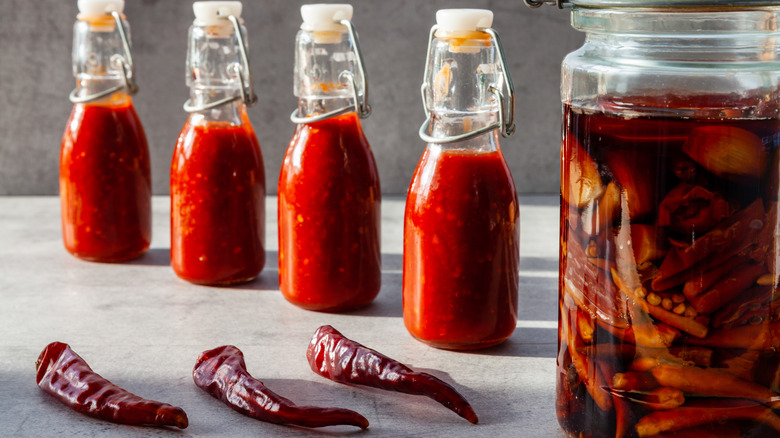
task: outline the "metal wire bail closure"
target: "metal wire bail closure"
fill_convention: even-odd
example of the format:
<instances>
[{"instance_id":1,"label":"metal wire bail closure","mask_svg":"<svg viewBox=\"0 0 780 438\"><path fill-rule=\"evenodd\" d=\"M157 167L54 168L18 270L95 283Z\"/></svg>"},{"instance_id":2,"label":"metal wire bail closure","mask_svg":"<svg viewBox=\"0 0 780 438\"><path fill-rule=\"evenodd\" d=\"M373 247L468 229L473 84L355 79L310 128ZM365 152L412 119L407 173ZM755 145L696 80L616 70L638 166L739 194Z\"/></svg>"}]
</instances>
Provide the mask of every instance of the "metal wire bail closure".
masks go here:
<instances>
[{"instance_id":1,"label":"metal wire bail closure","mask_svg":"<svg viewBox=\"0 0 780 438\"><path fill-rule=\"evenodd\" d=\"M331 118L350 112L354 111L360 119L364 119L370 116L371 112L371 108L368 102L368 84L367 75L364 66L362 52L360 48L358 36L353 24L350 20L344 19L337 22L347 28L356 59L356 68L360 74L361 80L359 85L356 79L355 74L348 70L342 71L339 75L339 81L345 81L350 86L354 103L353 105L341 108L325 113L313 116L305 117L300 117L296 108L290 116L290 120L296 124L301 124L317 122Z\"/></svg>"},{"instance_id":2,"label":"metal wire bail closure","mask_svg":"<svg viewBox=\"0 0 780 438\"><path fill-rule=\"evenodd\" d=\"M76 88L70 92L69 99L72 103L85 103L103 98L123 89L127 90L128 94L133 95L137 93L139 89L135 81L135 70L130 45L120 13L112 10L111 15L115 20L118 32L123 46L124 56L115 53L110 59L111 64L119 67L122 71L123 84L115 86L100 92L84 96L78 96L79 89Z\"/></svg>"},{"instance_id":3,"label":"metal wire bail closure","mask_svg":"<svg viewBox=\"0 0 780 438\"><path fill-rule=\"evenodd\" d=\"M510 72L507 67L505 55L499 35L493 28L480 28L476 29L490 35L499 53L499 62L506 85L506 94L494 83L488 84L488 90L495 95L499 104L498 121L487 126L460 135L444 137L434 137L429 134L430 130L432 110L428 106L426 98L427 85L425 79L421 87L421 92L423 104L427 116L419 130L419 137L427 143L444 144L457 142L473 138L496 129L500 129L502 137L506 138L514 134L516 127L514 120L515 94L514 87ZM432 43L435 34L439 27L435 24L430 30L428 45L428 56L430 56ZM428 60L426 60L424 78L428 78Z\"/></svg>"},{"instance_id":4,"label":"metal wire bail closure","mask_svg":"<svg viewBox=\"0 0 780 438\"><path fill-rule=\"evenodd\" d=\"M242 64L231 63L227 68L229 76L238 78L241 84L239 96L234 96L225 98L203 105L192 105L189 97L183 105L184 111L191 113L215 108L224 104L232 102L241 99L245 105L250 106L254 105L258 99L255 93L246 43L242 34L239 19L233 15L223 15L219 17L230 20L233 26L239 47Z\"/></svg>"},{"instance_id":5,"label":"metal wire bail closure","mask_svg":"<svg viewBox=\"0 0 780 438\"><path fill-rule=\"evenodd\" d=\"M559 9L563 9L565 4L569 2L566 0L524 0L524 2L528 7L532 8L536 8L540 7L545 4L549 4L556 5Z\"/></svg>"}]
</instances>

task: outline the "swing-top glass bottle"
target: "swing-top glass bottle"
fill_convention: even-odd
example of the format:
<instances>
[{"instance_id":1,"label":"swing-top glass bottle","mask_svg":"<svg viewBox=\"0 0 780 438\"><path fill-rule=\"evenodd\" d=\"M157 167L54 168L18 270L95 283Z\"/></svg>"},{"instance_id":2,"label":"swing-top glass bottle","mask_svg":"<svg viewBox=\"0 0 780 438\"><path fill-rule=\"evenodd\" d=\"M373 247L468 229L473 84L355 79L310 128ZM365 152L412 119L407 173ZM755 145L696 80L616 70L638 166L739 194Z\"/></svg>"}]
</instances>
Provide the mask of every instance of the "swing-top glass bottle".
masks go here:
<instances>
[{"instance_id":1,"label":"swing-top glass bottle","mask_svg":"<svg viewBox=\"0 0 780 438\"><path fill-rule=\"evenodd\" d=\"M427 146L413 177L407 198L404 227L403 301L404 321L409 332L420 341L439 348L464 349L484 348L502 342L512 334L516 325L519 275L519 212L514 182L498 143L499 132L506 136L513 132L513 88L497 33L491 28L492 12L484 10L453 9L437 11L437 24L431 31L427 63L422 90L424 104L428 118L419 131Z\"/></svg>"},{"instance_id":2,"label":"swing-top glass bottle","mask_svg":"<svg viewBox=\"0 0 780 438\"><path fill-rule=\"evenodd\" d=\"M143 128L134 108L130 95L137 91L130 42L129 26L123 14L124 0L78 0L79 14L74 26L73 67L77 85L69 97L74 106L63 136L60 159L60 191L63 239L66 250L79 258L102 262L114 262L135 258L145 252L151 242L151 180L148 145Z\"/></svg>"},{"instance_id":3,"label":"swing-top glass bottle","mask_svg":"<svg viewBox=\"0 0 780 438\"><path fill-rule=\"evenodd\" d=\"M324 311L342 311L367 305L378 295L381 283L380 260L380 189L378 173L371 149L362 129L360 119L369 116L367 81L356 33L351 23L352 7L346 4L317 4L302 6L303 23L296 39L296 50L294 91L300 103L291 119L298 125L286 153L280 175L278 190L279 256L279 274L281 291L287 300L306 309Z\"/></svg>"},{"instance_id":4,"label":"swing-top glass bottle","mask_svg":"<svg viewBox=\"0 0 780 438\"><path fill-rule=\"evenodd\" d=\"M260 273L264 265L265 175L260 147L245 108L255 102L246 43L246 31L241 22L241 2L208 1L194 3L195 20L190 28L186 80L190 88L190 97L183 107L190 114L180 134L174 153L171 168L171 260L173 269L179 277L195 283L224 285L249 281Z\"/></svg>"}]
</instances>

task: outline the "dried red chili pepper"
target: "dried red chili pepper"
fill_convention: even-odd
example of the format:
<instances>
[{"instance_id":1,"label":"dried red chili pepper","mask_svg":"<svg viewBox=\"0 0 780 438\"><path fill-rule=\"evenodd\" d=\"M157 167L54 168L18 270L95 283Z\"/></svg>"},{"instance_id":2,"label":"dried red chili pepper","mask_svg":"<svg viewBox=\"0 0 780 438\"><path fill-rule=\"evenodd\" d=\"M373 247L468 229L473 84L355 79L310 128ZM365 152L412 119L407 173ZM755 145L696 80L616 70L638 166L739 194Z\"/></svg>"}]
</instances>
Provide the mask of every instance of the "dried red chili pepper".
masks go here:
<instances>
[{"instance_id":1,"label":"dried red chili pepper","mask_svg":"<svg viewBox=\"0 0 780 438\"><path fill-rule=\"evenodd\" d=\"M263 421L280 424L289 424L306 427L321 427L337 425L351 425L366 429L369 425L368 420L357 412L340 408L326 408L311 406L300 406L268 389L261 381L254 378L248 373L242 353L237 347L228 345L203 352L198 358L192 375L196 385L240 413Z\"/></svg>"},{"instance_id":2,"label":"dried red chili pepper","mask_svg":"<svg viewBox=\"0 0 780 438\"><path fill-rule=\"evenodd\" d=\"M180 408L168 404L141 398L113 384L93 371L86 362L65 343L53 342L45 347L36 363L36 381L39 387L60 401L78 412L94 417L122 424L145 426L173 426L183 429L188 426L188 420L185 412Z\"/></svg>"},{"instance_id":3,"label":"dried red chili pepper","mask_svg":"<svg viewBox=\"0 0 780 438\"><path fill-rule=\"evenodd\" d=\"M427 373L415 372L405 365L345 337L330 325L318 327L307 350L307 358L312 369L316 373L336 382L368 386L391 391L430 397L475 425L478 421L478 417L468 402L450 385Z\"/></svg>"}]
</instances>

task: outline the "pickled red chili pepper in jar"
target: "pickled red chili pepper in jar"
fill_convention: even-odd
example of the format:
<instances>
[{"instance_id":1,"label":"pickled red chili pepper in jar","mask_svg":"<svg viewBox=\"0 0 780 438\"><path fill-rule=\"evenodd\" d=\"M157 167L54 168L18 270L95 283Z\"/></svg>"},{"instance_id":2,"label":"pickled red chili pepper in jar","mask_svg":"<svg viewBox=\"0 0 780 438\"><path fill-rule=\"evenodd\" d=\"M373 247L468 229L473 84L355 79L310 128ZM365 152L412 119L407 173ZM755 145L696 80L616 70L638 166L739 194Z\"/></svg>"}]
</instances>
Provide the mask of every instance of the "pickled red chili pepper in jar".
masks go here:
<instances>
[{"instance_id":1,"label":"pickled red chili pepper in jar","mask_svg":"<svg viewBox=\"0 0 780 438\"><path fill-rule=\"evenodd\" d=\"M570 437L713 436L715 430L735 436L780 436L780 417L776 410L780 396L780 307L778 303L778 171L780 59L765 56L767 46L776 54L776 31L761 26L765 19L780 18L778 8L722 9L716 0L708 10L686 8L682 4L642 10L624 10L618 7L595 9L574 1L573 24L589 34L584 46L564 60L559 307L560 312L556 410L560 424ZM693 29L703 37L692 42L688 37Z\"/></svg>"},{"instance_id":2,"label":"pickled red chili pepper in jar","mask_svg":"<svg viewBox=\"0 0 780 438\"><path fill-rule=\"evenodd\" d=\"M505 67L497 35L490 27L493 12L482 10L465 10L451 9L437 12L437 26L432 30L430 48L423 88L428 119L421 130L421 136L428 143L413 177L407 198L404 225L403 305L405 326L416 339L436 347L454 349L484 348L502 342L514 332L517 316L519 271L519 213L514 182L498 143L498 132L508 135L512 133L511 109L512 81ZM500 102L503 96L509 97L510 102ZM501 95L502 83L508 88Z\"/></svg>"}]
</instances>

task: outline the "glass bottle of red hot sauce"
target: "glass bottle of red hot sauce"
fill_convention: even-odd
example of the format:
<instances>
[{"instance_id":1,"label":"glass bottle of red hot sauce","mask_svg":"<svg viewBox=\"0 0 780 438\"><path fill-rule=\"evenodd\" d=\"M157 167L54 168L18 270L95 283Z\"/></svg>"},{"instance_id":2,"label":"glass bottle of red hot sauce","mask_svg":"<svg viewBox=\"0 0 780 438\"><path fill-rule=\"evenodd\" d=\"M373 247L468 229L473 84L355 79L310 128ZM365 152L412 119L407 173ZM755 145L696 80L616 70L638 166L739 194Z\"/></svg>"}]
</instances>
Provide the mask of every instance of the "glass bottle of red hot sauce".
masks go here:
<instances>
[{"instance_id":1,"label":"glass bottle of red hot sauce","mask_svg":"<svg viewBox=\"0 0 780 438\"><path fill-rule=\"evenodd\" d=\"M124 0L78 0L79 13L74 29L73 69L78 84L69 97L74 106L63 136L60 160L60 195L64 246L73 255L86 260L102 262L115 262L139 257L149 247L151 236L151 181L148 145L141 123L135 111L130 95L137 91L130 48L129 27L123 16Z\"/></svg>"},{"instance_id":2,"label":"glass bottle of red hot sauce","mask_svg":"<svg viewBox=\"0 0 780 438\"><path fill-rule=\"evenodd\" d=\"M294 90L300 102L291 119L298 125L286 153L281 171L278 189L279 261L280 289L287 300L306 309L322 311L342 311L367 305L378 295L381 283L380 260L380 187L377 169L371 149L362 130L360 120L371 113L367 103L367 82L356 34L351 24L352 6L345 4L302 5L303 23L296 39L295 77Z\"/></svg>"},{"instance_id":3,"label":"glass bottle of red hot sauce","mask_svg":"<svg viewBox=\"0 0 780 438\"><path fill-rule=\"evenodd\" d=\"M452 9L437 11L437 24L432 30L422 92L428 118L419 131L427 146L414 174L407 198L404 228L403 308L405 326L415 338L434 347L450 349L477 349L497 344L508 338L516 328L519 272L519 211L514 183L498 143L498 132L507 137L513 132L513 89L498 36L491 28L493 13L485 10Z\"/></svg>"},{"instance_id":4,"label":"glass bottle of red hot sauce","mask_svg":"<svg viewBox=\"0 0 780 438\"><path fill-rule=\"evenodd\" d=\"M195 21L190 28L187 61L187 83L190 87L190 99L183 105L189 116L180 134L173 156L171 168L171 260L173 269L179 277L197 284L224 285L250 281L260 273L264 265L265 174L260 147L247 115L246 106L255 102L245 40L246 31L241 22L242 2L194 2Z\"/></svg>"}]
</instances>

